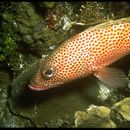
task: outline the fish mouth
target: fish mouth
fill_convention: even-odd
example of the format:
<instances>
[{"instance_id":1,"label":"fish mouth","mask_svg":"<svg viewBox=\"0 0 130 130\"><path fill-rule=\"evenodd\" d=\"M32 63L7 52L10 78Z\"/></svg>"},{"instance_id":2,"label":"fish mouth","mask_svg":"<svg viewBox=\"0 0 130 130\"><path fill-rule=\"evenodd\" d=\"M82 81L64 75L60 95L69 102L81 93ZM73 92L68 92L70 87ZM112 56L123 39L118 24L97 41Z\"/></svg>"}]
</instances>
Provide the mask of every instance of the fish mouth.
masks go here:
<instances>
[{"instance_id":1,"label":"fish mouth","mask_svg":"<svg viewBox=\"0 0 130 130\"><path fill-rule=\"evenodd\" d=\"M45 90L49 89L49 88L37 86L33 86L29 84L28 87L32 90L38 91Z\"/></svg>"},{"instance_id":2,"label":"fish mouth","mask_svg":"<svg viewBox=\"0 0 130 130\"><path fill-rule=\"evenodd\" d=\"M38 91L47 90L52 88L57 87L63 84L63 82L58 82L60 83L56 83L54 86L54 84L48 85L51 87L43 86L41 88L41 86L29 84L28 87L32 90Z\"/></svg>"}]
</instances>

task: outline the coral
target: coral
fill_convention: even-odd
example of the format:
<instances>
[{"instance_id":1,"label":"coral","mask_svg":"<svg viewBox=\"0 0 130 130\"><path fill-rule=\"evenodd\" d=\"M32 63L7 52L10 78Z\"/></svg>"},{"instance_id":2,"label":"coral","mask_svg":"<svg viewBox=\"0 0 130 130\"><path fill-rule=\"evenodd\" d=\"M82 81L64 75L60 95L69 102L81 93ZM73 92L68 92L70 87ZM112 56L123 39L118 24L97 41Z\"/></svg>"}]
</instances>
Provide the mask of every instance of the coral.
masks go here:
<instances>
[{"instance_id":1,"label":"coral","mask_svg":"<svg viewBox=\"0 0 130 130\"><path fill-rule=\"evenodd\" d=\"M103 128L119 128L130 127L130 97L127 97L122 100L118 102L117 102L110 107L101 106L91 105L85 110L87 111L76 111L74 116L75 120L75 127L84 127Z\"/></svg>"},{"instance_id":2,"label":"coral","mask_svg":"<svg viewBox=\"0 0 130 130\"><path fill-rule=\"evenodd\" d=\"M79 16L79 20L78 23L80 20L81 24L82 22L86 24L86 25L90 24L90 25L95 23L99 23L103 21L107 20L107 18L105 14L104 16L105 7L104 9L104 5L101 1L100 3L98 2L85 2L81 5L80 9L77 10L79 11L76 11Z\"/></svg>"},{"instance_id":3,"label":"coral","mask_svg":"<svg viewBox=\"0 0 130 130\"><path fill-rule=\"evenodd\" d=\"M113 107L116 112L117 110L117 114L118 112L125 120L130 121L130 98L128 98L130 97L126 98L119 102L115 103Z\"/></svg>"},{"instance_id":4,"label":"coral","mask_svg":"<svg viewBox=\"0 0 130 130\"><path fill-rule=\"evenodd\" d=\"M90 105L88 109L85 110L87 111L79 111L75 112L75 126L78 127L84 127L91 128L89 127L96 128L115 128L116 126L116 125L110 118L110 109L106 107L102 106L98 106L100 107L94 105Z\"/></svg>"}]
</instances>

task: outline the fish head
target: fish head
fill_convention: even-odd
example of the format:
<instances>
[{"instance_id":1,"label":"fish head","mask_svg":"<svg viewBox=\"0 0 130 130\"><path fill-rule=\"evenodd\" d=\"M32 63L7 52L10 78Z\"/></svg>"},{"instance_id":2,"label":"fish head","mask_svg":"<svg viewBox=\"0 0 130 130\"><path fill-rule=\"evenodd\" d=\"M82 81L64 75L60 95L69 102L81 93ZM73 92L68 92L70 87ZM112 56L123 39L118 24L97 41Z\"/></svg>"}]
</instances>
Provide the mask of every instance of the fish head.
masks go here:
<instances>
[{"instance_id":1,"label":"fish head","mask_svg":"<svg viewBox=\"0 0 130 130\"><path fill-rule=\"evenodd\" d=\"M37 91L50 89L51 88L57 87L62 84L64 83L62 77L61 79L62 75L61 74L59 78L58 75L59 75L58 72L62 70L58 70L60 69L52 65L50 66L51 65L47 66L49 65L45 65L43 66L39 66L39 67L36 73L32 78L30 82L29 87L30 88L33 90L37 90Z\"/></svg>"},{"instance_id":2,"label":"fish head","mask_svg":"<svg viewBox=\"0 0 130 130\"><path fill-rule=\"evenodd\" d=\"M39 91L41 90L45 90L56 87L60 86L66 82L75 78L76 74L74 74L74 70L75 68L70 66L69 62L70 62L68 58L66 57L67 56L61 53L65 53L65 51L61 52L62 51L58 50L57 51L51 54L51 56L47 57L47 59L43 61L41 59L41 61L38 66L38 68L36 73L32 78L30 82L29 87L30 88L33 90Z\"/></svg>"},{"instance_id":3,"label":"fish head","mask_svg":"<svg viewBox=\"0 0 130 130\"><path fill-rule=\"evenodd\" d=\"M90 69L89 68L86 64L86 54L88 57L88 53L87 52L83 53L81 44L77 45L79 37L76 36L78 35L75 35L63 43L52 52L44 61L42 59L41 61L39 64L39 65L38 69L36 73L33 77L30 83L29 87L34 90L44 90L56 87L61 86L61 85L84 76L84 75L88 75L90 73Z\"/></svg>"}]
</instances>

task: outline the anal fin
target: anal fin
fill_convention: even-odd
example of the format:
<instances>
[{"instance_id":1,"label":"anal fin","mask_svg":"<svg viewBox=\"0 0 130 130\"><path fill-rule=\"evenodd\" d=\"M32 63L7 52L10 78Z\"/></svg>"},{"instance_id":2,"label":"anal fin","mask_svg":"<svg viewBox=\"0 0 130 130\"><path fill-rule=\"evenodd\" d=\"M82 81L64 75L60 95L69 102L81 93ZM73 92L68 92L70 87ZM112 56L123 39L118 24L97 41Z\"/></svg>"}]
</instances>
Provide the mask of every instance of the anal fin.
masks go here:
<instances>
[{"instance_id":1,"label":"anal fin","mask_svg":"<svg viewBox=\"0 0 130 130\"><path fill-rule=\"evenodd\" d=\"M105 67L95 72L94 75L103 83L107 86L112 88L116 88L121 87L125 85L126 82L127 84L128 80L126 74L122 71L121 70L109 67Z\"/></svg>"}]
</instances>

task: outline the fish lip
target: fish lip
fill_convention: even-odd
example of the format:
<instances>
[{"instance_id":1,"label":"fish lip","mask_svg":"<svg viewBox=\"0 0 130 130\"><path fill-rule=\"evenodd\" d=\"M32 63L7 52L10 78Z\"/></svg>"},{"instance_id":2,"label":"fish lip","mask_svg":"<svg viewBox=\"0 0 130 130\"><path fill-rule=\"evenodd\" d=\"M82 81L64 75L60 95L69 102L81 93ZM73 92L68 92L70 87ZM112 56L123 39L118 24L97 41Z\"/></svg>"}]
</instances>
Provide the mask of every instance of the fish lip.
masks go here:
<instances>
[{"instance_id":1,"label":"fish lip","mask_svg":"<svg viewBox=\"0 0 130 130\"><path fill-rule=\"evenodd\" d=\"M49 88L40 87L36 87L29 84L28 87L32 90L39 91L43 90L47 90Z\"/></svg>"},{"instance_id":2,"label":"fish lip","mask_svg":"<svg viewBox=\"0 0 130 130\"><path fill-rule=\"evenodd\" d=\"M54 84L56 85L51 85L54 87L48 87L42 86L42 87L35 85L29 84L28 87L32 90L36 91L47 90L51 88L53 88L63 84L63 82L59 82L59 83Z\"/></svg>"}]
</instances>

